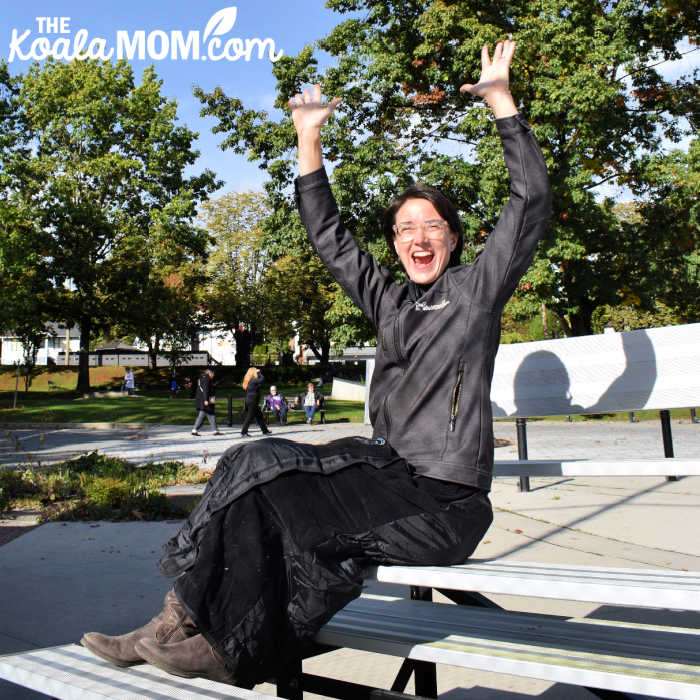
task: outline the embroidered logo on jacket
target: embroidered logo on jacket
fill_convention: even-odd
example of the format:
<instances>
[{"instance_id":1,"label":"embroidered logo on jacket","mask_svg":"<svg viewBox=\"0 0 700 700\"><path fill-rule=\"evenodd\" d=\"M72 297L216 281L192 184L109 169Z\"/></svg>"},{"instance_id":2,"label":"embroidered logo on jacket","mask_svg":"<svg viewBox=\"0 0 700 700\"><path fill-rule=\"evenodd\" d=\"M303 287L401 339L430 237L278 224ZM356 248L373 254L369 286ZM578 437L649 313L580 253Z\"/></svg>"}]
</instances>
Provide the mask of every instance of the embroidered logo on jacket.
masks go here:
<instances>
[{"instance_id":1,"label":"embroidered logo on jacket","mask_svg":"<svg viewBox=\"0 0 700 700\"><path fill-rule=\"evenodd\" d=\"M447 299L443 299L440 303L433 305L428 305L422 302L417 302L415 305L415 310L420 311L433 311L440 310L446 306L451 302Z\"/></svg>"}]
</instances>

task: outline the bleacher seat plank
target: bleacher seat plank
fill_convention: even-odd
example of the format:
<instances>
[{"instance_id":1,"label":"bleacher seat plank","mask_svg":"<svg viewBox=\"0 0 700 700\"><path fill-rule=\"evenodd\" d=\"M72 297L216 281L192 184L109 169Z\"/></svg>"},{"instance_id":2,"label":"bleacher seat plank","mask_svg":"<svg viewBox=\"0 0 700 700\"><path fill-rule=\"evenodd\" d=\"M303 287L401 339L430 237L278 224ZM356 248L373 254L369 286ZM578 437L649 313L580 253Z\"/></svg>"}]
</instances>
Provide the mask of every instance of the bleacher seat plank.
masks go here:
<instances>
[{"instance_id":1,"label":"bleacher seat plank","mask_svg":"<svg viewBox=\"0 0 700 700\"><path fill-rule=\"evenodd\" d=\"M523 476L676 476L700 476L700 460L691 458L661 458L657 459L600 461L576 460L499 460L494 463L494 477Z\"/></svg>"},{"instance_id":2,"label":"bleacher seat plank","mask_svg":"<svg viewBox=\"0 0 700 700\"><path fill-rule=\"evenodd\" d=\"M316 637L320 643L493 672L540 678L544 680L685 700L696 700L700 695L700 634L691 630L562 618L526 613L517 613L488 608L467 607L411 600L362 596L335 615Z\"/></svg>"},{"instance_id":3,"label":"bleacher seat plank","mask_svg":"<svg viewBox=\"0 0 700 700\"><path fill-rule=\"evenodd\" d=\"M239 698L245 700L269 700L272 696L200 678L189 679L176 677L147 664L124 668L118 668L99 658L81 646L74 644L41 649L15 654L0 656L0 678L62 700L86 700L125 699L133 700L142 698L156 700L206 698Z\"/></svg>"},{"instance_id":4,"label":"bleacher seat plank","mask_svg":"<svg viewBox=\"0 0 700 700\"><path fill-rule=\"evenodd\" d=\"M640 569L558 565L554 564L492 560L488 561L475 560L461 565L446 567L379 566L373 576L380 582L487 593L563 599L617 605L637 606L661 609L700 611L700 573L657 569Z\"/></svg>"}]
</instances>

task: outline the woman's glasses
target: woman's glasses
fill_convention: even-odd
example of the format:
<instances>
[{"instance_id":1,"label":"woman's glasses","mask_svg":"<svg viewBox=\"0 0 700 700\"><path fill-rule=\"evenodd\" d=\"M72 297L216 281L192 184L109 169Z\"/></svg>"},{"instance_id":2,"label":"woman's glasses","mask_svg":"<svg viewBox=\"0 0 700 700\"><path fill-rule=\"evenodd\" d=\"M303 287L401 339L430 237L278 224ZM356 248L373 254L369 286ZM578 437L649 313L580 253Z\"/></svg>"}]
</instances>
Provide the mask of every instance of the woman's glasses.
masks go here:
<instances>
[{"instance_id":1,"label":"woman's glasses","mask_svg":"<svg viewBox=\"0 0 700 700\"><path fill-rule=\"evenodd\" d=\"M441 238L448 227L447 222L439 219L425 221L422 225L411 222L406 222L394 225L393 228L395 236L400 242L405 243L412 241L420 229L428 239L436 240Z\"/></svg>"}]
</instances>

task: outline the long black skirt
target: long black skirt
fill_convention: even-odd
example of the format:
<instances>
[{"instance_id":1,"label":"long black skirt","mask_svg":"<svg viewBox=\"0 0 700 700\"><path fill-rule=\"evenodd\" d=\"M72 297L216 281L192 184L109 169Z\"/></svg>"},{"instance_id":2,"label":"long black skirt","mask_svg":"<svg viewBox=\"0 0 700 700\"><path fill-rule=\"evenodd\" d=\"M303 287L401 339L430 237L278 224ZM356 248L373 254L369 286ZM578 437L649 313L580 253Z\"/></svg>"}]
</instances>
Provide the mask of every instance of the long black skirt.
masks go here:
<instances>
[{"instance_id":1,"label":"long black skirt","mask_svg":"<svg viewBox=\"0 0 700 700\"><path fill-rule=\"evenodd\" d=\"M323 624L362 591L363 578L369 566L383 564L446 565L464 561L474 550L493 520L488 495L481 490L416 475L411 467L391 450L383 449L391 458L379 469L376 460L356 460L331 474L289 470L254 486L199 521L191 563L175 582L175 592L207 640L220 653L232 671L237 685L250 687L273 676L291 660L297 658ZM258 458L264 454L266 440L257 443ZM219 478L218 490L224 489L231 478ZM320 448L307 447L328 452L334 443ZM336 441L347 451L348 441ZM228 475L236 471L229 462Z\"/></svg>"}]
</instances>

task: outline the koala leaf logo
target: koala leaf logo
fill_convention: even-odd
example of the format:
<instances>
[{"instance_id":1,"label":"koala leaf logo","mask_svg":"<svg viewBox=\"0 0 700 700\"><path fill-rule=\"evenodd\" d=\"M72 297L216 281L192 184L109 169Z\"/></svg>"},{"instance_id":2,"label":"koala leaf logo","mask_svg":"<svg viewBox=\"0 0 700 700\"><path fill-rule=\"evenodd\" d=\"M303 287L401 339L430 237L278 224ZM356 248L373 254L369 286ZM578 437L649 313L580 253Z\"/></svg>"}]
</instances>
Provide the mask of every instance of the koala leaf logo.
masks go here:
<instances>
[{"instance_id":1,"label":"koala leaf logo","mask_svg":"<svg viewBox=\"0 0 700 700\"><path fill-rule=\"evenodd\" d=\"M231 30L235 24L237 17L237 6L229 6L218 11L209 19L205 28L202 41L206 42L207 38L211 35L217 36L225 34Z\"/></svg>"}]
</instances>

